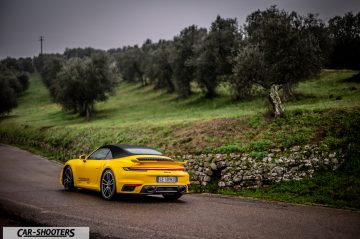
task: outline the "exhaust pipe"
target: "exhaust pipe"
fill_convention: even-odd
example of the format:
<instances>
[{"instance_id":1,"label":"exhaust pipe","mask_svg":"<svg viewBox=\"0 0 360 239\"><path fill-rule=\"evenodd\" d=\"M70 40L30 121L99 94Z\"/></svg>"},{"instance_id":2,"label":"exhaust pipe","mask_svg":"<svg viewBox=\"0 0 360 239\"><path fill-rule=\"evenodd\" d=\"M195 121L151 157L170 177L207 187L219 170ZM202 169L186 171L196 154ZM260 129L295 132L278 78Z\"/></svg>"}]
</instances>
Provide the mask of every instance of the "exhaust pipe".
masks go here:
<instances>
[{"instance_id":1,"label":"exhaust pipe","mask_svg":"<svg viewBox=\"0 0 360 239\"><path fill-rule=\"evenodd\" d=\"M176 186L163 186L166 188L159 188L156 186L152 186L148 185L150 186L144 186L141 191L143 193L153 194L156 193L182 193L186 193L187 189L187 187L186 185Z\"/></svg>"},{"instance_id":2,"label":"exhaust pipe","mask_svg":"<svg viewBox=\"0 0 360 239\"><path fill-rule=\"evenodd\" d=\"M154 193L156 189L156 188L152 186L148 186L150 187L147 187L146 191L149 193Z\"/></svg>"},{"instance_id":3,"label":"exhaust pipe","mask_svg":"<svg viewBox=\"0 0 360 239\"><path fill-rule=\"evenodd\" d=\"M178 190L181 194L182 193L186 192L186 186L179 186Z\"/></svg>"}]
</instances>

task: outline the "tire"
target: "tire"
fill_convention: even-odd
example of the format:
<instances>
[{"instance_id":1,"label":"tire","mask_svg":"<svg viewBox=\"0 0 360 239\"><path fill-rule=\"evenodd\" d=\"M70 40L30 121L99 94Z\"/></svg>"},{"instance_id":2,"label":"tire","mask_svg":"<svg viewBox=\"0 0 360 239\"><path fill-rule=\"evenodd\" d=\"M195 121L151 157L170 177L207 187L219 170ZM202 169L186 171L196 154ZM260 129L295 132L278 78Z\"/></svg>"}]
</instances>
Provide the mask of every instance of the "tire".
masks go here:
<instances>
[{"instance_id":1,"label":"tire","mask_svg":"<svg viewBox=\"0 0 360 239\"><path fill-rule=\"evenodd\" d=\"M180 198L182 195L181 193L165 193L161 195L167 200L170 201L174 201Z\"/></svg>"},{"instance_id":2,"label":"tire","mask_svg":"<svg viewBox=\"0 0 360 239\"><path fill-rule=\"evenodd\" d=\"M101 180L101 194L104 199L109 200L113 199L115 194L116 194L116 185L115 178L113 173L110 169L106 169L102 175Z\"/></svg>"},{"instance_id":3,"label":"tire","mask_svg":"<svg viewBox=\"0 0 360 239\"><path fill-rule=\"evenodd\" d=\"M63 176L63 185L65 190L68 191L73 191L75 190L73 176L72 171L70 166L68 166L64 169Z\"/></svg>"}]
</instances>

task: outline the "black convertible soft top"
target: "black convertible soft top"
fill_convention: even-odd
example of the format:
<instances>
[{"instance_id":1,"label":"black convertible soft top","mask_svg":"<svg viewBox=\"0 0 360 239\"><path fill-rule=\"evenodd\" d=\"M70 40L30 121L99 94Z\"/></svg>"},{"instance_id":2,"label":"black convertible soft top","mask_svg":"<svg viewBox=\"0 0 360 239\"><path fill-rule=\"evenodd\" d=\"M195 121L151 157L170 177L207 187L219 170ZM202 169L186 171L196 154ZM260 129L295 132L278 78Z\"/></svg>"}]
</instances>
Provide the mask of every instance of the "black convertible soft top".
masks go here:
<instances>
[{"instance_id":1,"label":"black convertible soft top","mask_svg":"<svg viewBox=\"0 0 360 239\"><path fill-rule=\"evenodd\" d=\"M112 145L104 145L99 148L108 148L110 149L113 156L113 158L119 158L134 155L163 155L162 153L155 149L150 147L144 146L135 145L119 144L116 144Z\"/></svg>"}]
</instances>

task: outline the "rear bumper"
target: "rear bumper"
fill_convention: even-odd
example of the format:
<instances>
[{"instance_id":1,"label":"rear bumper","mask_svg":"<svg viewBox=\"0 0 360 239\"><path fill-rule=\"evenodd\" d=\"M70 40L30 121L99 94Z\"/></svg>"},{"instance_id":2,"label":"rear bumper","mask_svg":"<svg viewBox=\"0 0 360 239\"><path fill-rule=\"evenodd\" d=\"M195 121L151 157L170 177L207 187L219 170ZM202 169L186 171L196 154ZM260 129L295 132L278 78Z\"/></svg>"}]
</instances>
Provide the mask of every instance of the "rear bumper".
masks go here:
<instances>
[{"instance_id":1,"label":"rear bumper","mask_svg":"<svg viewBox=\"0 0 360 239\"><path fill-rule=\"evenodd\" d=\"M188 192L187 185L180 185L176 186L172 185L166 186L168 185L154 185L156 186L150 185L146 185L148 186L143 186L140 192L140 194L154 194L173 193L178 193L183 194L187 192L187 190Z\"/></svg>"},{"instance_id":2,"label":"rear bumper","mask_svg":"<svg viewBox=\"0 0 360 239\"><path fill-rule=\"evenodd\" d=\"M123 171L115 175L117 192L118 193L127 194L125 193L134 194L151 194L174 193L184 193L188 192L188 187L190 184L189 176L188 172L180 171L169 172L157 171L137 172L127 171ZM160 176L172 176L177 177L177 182L172 183L158 182L156 178Z\"/></svg>"},{"instance_id":3,"label":"rear bumper","mask_svg":"<svg viewBox=\"0 0 360 239\"><path fill-rule=\"evenodd\" d=\"M118 193L129 193L134 194L132 193L147 195L157 194L170 193L178 193L183 194L188 192L188 185L145 185L139 186L127 185L123 185L120 192L119 190Z\"/></svg>"}]
</instances>

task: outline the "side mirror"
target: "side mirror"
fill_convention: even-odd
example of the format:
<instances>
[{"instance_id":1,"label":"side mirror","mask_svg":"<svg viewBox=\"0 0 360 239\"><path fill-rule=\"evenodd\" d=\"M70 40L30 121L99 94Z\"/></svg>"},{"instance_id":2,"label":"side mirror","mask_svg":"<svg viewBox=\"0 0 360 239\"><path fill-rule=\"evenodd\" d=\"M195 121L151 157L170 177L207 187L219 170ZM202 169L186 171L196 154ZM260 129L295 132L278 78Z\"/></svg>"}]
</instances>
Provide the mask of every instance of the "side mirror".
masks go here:
<instances>
[{"instance_id":1,"label":"side mirror","mask_svg":"<svg viewBox=\"0 0 360 239\"><path fill-rule=\"evenodd\" d=\"M86 159L86 155L81 155L80 154L79 159Z\"/></svg>"}]
</instances>

